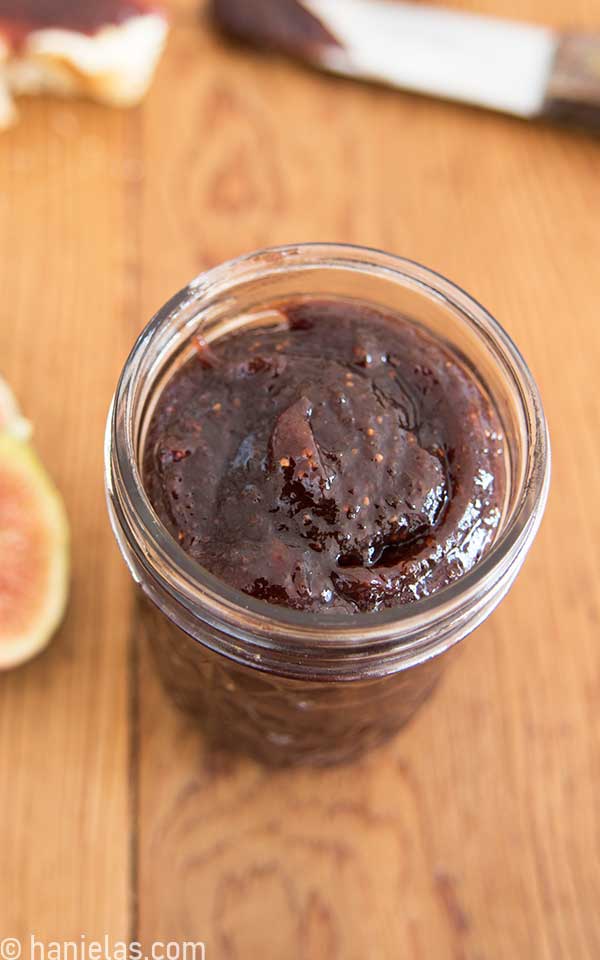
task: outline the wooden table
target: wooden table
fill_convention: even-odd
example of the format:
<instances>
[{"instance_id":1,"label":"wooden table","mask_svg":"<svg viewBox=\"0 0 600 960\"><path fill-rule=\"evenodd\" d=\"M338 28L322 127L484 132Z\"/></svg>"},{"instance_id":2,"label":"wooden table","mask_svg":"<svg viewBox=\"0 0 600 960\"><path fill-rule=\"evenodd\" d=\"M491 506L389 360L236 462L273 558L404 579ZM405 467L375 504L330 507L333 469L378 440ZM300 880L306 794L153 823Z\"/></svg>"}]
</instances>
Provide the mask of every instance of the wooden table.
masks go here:
<instances>
[{"instance_id":1,"label":"wooden table","mask_svg":"<svg viewBox=\"0 0 600 960\"><path fill-rule=\"evenodd\" d=\"M66 623L45 656L0 679L0 936L64 939L205 940L207 960L596 960L600 955L600 392L600 142L571 133L320 76L294 65L226 48L197 15L195 0L177 0L169 47L145 106L130 113L48 99L22 104L22 123L0 139L0 365L36 426L36 442L66 497L73 534L73 591ZM482 300L516 338L539 381L551 427L554 457L553 485L546 519L518 583L500 609L470 640L433 701L395 742L353 768L271 775L249 762L215 764L206 757L201 736L164 699L140 629L132 586L109 529L103 501L102 428L116 378L135 335L166 298L201 269L258 246L311 238L375 245L420 260L449 276ZM471 8L553 22L600 26L595 0L471 0Z\"/></svg>"}]
</instances>

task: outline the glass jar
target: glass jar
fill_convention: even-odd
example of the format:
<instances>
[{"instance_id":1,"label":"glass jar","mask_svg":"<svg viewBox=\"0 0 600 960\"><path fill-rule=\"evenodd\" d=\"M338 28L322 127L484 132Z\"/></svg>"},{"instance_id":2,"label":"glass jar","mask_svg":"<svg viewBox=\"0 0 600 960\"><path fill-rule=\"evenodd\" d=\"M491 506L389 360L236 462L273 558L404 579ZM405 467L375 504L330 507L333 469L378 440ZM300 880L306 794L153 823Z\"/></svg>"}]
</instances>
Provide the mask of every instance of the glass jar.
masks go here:
<instances>
[{"instance_id":1,"label":"glass jar","mask_svg":"<svg viewBox=\"0 0 600 960\"><path fill-rule=\"evenodd\" d=\"M538 391L528 369L513 342L485 309L452 283L421 265L374 250L331 244L305 244L261 251L227 263L199 276L159 311L138 339L123 369L108 420L105 457L108 507L114 532L131 574L151 603L147 613L150 636L165 684L179 704L197 716L211 742L244 751L269 764L330 763L348 760L396 732L430 693L453 648L489 615L512 585L539 527L548 491L550 468L549 439ZM146 427L163 386L193 351L192 338L200 332L207 341L260 321L261 305L302 296L353 298L410 319L443 339L472 370L496 405L505 433L507 471L505 504L499 529L491 549L468 574L427 599L383 612L321 616L267 604L221 582L189 557L160 523L143 489L140 470Z\"/></svg>"}]
</instances>

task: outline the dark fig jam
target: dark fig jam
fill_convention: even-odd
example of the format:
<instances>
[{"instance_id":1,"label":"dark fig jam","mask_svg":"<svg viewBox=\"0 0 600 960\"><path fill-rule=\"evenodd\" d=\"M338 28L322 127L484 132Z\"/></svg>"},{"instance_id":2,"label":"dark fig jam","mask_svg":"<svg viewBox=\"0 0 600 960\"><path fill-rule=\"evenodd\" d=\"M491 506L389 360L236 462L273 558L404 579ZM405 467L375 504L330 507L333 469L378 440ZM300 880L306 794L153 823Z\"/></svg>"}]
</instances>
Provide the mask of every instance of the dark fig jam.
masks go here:
<instances>
[{"instance_id":1,"label":"dark fig jam","mask_svg":"<svg viewBox=\"0 0 600 960\"><path fill-rule=\"evenodd\" d=\"M42 29L61 29L93 34L102 27L110 24L117 25L135 16L157 10L156 5L149 0L0 0L0 30L4 39L8 40L11 46L18 47L24 42L29 33Z\"/></svg>"},{"instance_id":2,"label":"dark fig jam","mask_svg":"<svg viewBox=\"0 0 600 960\"><path fill-rule=\"evenodd\" d=\"M443 342L408 320L350 300L299 300L273 307L274 325L235 332L209 345L197 339L195 354L174 374L160 397L149 426L144 453L144 482L155 511L185 552L228 584L271 603L319 613L373 611L417 601L452 583L475 565L492 543L501 519L505 485L504 443L499 419L475 373Z\"/></svg>"}]
</instances>

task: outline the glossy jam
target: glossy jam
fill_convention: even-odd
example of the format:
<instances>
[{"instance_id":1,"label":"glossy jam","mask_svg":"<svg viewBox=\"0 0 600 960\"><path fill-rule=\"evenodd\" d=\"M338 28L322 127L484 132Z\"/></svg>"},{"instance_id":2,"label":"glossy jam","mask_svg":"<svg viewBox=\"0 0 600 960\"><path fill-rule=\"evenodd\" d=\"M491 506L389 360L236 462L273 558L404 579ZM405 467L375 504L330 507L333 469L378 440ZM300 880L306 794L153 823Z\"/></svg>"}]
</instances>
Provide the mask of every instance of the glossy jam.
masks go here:
<instances>
[{"instance_id":1,"label":"glossy jam","mask_svg":"<svg viewBox=\"0 0 600 960\"><path fill-rule=\"evenodd\" d=\"M446 586L472 567L491 544L501 519L505 471L503 442L498 417L473 373L441 342L401 317L390 317L361 304L322 300L277 306L278 325L235 333L209 346L199 342L197 352L172 378L160 397L148 431L144 460L145 485L156 512L184 550L221 579L249 594L274 603L310 611L369 611L419 600Z\"/></svg>"}]
</instances>

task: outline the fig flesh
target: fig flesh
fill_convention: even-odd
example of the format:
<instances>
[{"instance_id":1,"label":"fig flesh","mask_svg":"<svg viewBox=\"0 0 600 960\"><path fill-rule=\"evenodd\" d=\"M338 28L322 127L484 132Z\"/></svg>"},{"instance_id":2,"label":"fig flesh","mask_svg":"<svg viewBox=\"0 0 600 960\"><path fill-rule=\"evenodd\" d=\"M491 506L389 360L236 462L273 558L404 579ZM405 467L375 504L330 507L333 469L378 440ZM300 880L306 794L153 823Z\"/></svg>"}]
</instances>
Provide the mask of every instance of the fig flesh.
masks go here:
<instances>
[{"instance_id":1,"label":"fig flesh","mask_svg":"<svg viewBox=\"0 0 600 960\"><path fill-rule=\"evenodd\" d=\"M68 592L68 524L62 499L35 452L26 440L24 424L8 388L0 380L0 669L8 669L28 660L46 646L63 616Z\"/></svg>"}]
</instances>

